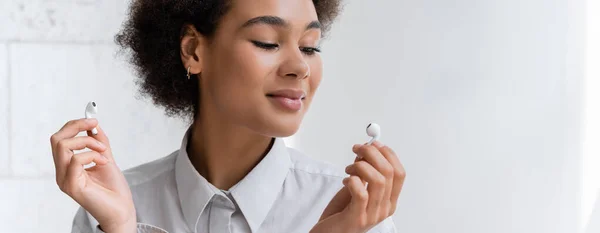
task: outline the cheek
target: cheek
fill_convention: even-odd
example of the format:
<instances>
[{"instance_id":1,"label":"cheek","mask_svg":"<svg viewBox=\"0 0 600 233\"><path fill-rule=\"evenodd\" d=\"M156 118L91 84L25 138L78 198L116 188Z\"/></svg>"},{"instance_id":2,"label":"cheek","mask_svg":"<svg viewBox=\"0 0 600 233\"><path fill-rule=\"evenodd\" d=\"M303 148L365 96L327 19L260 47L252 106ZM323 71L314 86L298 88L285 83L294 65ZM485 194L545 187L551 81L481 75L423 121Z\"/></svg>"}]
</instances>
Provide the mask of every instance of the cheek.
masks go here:
<instances>
[{"instance_id":1,"label":"cheek","mask_svg":"<svg viewBox=\"0 0 600 233\"><path fill-rule=\"evenodd\" d=\"M216 73L210 76L212 83L208 85L214 92L214 98L217 102L218 106L229 106L226 112L233 113L253 107L264 98L264 86L265 80L273 71L277 61L267 53L260 50L254 47L250 43L238 42L229 47L224 46L214 52L214 58L211 62L212 68Z\"/></svg>"},{"instance_id":2,"label":"cheek","mask_svg":"<svg viewBox=\"0 0 600 233\"><path fill-rule=\"evenodd\" d=\"M323 69L321 57L318 54L316 57L309 61L309 64L311 72L310 74L309 81L311 96L315 96L314 95L318 88L321 82Z\"/></svg>"},{"instance_id":3,"label":"cheek","mask_svg":"<svg viewBox=\"0 0 600 233\"><path fill-rule=\"evenodd\" d=\"M257 54L246 46L240 45L236 45L231 47L225 47L221 50L216 52L218 57L215 62L215 66L217 66L219 71L217 78L224 83L226 87L232 87L252 85L252 84L257 82L263 72L264 68L257 64Z\"/></svg>"}]
</instances>

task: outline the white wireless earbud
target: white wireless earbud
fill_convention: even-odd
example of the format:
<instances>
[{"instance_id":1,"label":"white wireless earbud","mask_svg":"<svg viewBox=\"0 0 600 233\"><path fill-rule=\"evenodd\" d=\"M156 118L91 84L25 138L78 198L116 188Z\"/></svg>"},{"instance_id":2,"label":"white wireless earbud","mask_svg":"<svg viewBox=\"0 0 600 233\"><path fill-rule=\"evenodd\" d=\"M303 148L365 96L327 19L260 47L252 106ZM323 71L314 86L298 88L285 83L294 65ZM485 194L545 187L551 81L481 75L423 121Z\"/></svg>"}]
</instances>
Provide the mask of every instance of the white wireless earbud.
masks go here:
<instances>
[{"instance_id":1,"label":"white wireless earbud","mask_svg":"<svg viewBox=\"0 0 600 233\"><path fill-rule=\"evenodd\" d=\"M96 113L97 115L97 106L95 102L92 101L88 103L85 110L85 118L90 119L88 118L93 118ZM95 135L99 134L98 133L97 129L95 128L92 129L92 134Z\"/></svg>"},{"instance_id":2,"label":"white wireless earbud","mask_svg":"<svg viewBox=\"0 0 600 233\"><path fill-rule=\"evenodd\" d=\"M368 125L366 129L367 135L372 137L372 139L366 144L370 145L376 140L378 140L380 136L380 127L379 125L375 123L372 123Z\"/></svg>"}]
</instances>

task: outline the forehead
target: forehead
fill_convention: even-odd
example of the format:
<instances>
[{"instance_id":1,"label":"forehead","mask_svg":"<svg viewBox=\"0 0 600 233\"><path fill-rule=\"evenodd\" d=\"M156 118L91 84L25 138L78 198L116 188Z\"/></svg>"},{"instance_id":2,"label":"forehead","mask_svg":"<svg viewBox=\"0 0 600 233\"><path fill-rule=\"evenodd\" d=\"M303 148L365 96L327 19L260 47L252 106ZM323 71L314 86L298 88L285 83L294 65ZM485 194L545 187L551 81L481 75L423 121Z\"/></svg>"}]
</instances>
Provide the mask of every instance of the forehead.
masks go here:
<instances>
[{"instance_id":1,"label":"forehead","mask_svg":"<svg viewBox=\"0 0 600 233\"><path fill-rule=\"evenodd\" d=\"M318 20L317 14L312 0L232 0L229 11L226 16L241 25L248 20L260 16L277 16L289 22L294 27L304 27L309 22Z\"/></svg>"}]
</instances>

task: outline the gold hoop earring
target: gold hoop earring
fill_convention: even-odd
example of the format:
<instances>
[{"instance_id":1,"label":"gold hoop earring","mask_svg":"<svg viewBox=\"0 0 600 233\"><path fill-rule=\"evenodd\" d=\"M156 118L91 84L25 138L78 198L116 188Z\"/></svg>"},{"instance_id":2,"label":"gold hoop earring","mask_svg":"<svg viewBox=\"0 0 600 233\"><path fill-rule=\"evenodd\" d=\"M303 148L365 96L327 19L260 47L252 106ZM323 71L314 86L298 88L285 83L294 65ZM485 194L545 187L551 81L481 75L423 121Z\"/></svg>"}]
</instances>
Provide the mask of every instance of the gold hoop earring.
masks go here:
<instances>
[{"instance_id":1,"label":"gold hoop earring","mask_svg":"<svg viewBox=\"0 0 600 233\"><path fill-rule=\"evenodd\" d=\"M191 66L188 66L187 71L187 79L190 80L190 70Z\"/></svg>"}]
</instances>

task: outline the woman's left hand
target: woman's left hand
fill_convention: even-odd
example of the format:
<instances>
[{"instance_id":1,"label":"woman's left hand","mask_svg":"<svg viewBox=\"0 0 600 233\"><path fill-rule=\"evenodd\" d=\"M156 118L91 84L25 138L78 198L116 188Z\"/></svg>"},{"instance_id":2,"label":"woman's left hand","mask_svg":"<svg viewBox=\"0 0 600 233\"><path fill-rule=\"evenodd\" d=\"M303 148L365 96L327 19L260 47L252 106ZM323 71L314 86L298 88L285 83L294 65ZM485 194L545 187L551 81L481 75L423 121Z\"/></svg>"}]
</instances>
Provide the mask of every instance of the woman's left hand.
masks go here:
<instances>
[{"instance_id":1,"label":"woman's left hand","mask_svg":"<svg viewBox=\"0 0 600 233\"><path fill-rule=\"evenodd\" d=\"M393 214L396 210L397 200L400 194L405 178L405 170L393 150L377 141L370 145L355 145L352 151L358 155L354 163L346 167L346 171L350 176L343 180L344 187L337 193L325 209L317 224L311 229L310 233L318 233L325 232L332 233L336 232L353 233L364 233ZM365 187L365 182L369 184Z\"/></svg>"}]
</instances>

